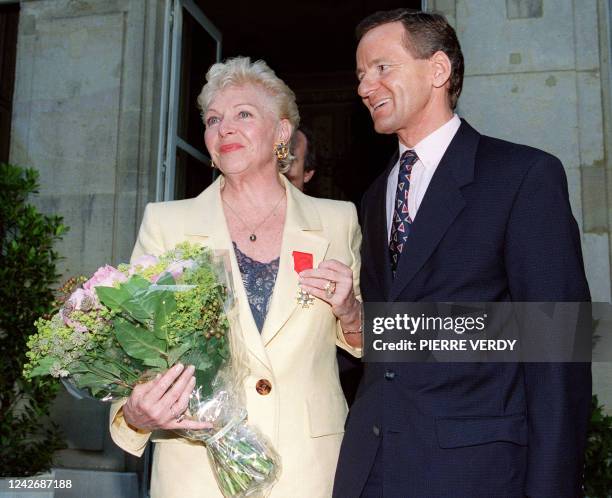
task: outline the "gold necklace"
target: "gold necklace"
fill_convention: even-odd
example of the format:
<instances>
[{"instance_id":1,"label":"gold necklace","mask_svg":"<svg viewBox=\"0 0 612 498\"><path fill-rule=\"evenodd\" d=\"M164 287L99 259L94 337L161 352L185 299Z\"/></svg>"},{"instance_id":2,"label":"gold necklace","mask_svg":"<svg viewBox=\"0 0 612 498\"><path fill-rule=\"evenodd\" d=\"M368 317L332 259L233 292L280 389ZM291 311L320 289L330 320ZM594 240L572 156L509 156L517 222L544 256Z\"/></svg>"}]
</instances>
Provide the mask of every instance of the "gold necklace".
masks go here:
<instances>
[{"instance_id":1,"label":"gold necklace","mask_svg":"<svg viewBox=\"0 0 612 498\"><path fill-rule=\"evenodd\" d=\"M276 210L280 204L285 195L285 191L283 193L272 209L263 220L252 229L249 226L242 218L223 197L221 197L223 202L232 212L239 220L247 230L251 232L249 236L249 240L254 243L257 239L255 232L261 227Z\"/></svg>"}]
</instances>

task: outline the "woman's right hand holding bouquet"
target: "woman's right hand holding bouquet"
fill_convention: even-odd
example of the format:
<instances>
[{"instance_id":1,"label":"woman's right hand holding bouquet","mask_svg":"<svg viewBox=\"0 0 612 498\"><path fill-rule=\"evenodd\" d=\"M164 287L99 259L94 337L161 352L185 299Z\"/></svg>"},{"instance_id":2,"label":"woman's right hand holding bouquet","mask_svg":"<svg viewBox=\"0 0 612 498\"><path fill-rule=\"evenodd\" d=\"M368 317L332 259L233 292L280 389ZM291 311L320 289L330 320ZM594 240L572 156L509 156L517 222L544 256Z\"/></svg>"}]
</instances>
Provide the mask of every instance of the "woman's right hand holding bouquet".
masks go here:
<instances>
[{"instance_id":1,"label":"woman's right hand holding bouquet","mask_svg":"<svg viewBox=\"0 0 612 498\"><path fill-rule=\"evenodd\" d=\"M195 420L184 419L183 414L187 410L190 396L195 386L196 380L194 375L195 369L191 364L186 368L181 364L177 364L151 381L136 385L123 408L123 415L125 420L130 426L140 430L151 431L159 429L172 430L183 429L196 430L212 428L212 424Z\"/></svg>"}]
</instances>

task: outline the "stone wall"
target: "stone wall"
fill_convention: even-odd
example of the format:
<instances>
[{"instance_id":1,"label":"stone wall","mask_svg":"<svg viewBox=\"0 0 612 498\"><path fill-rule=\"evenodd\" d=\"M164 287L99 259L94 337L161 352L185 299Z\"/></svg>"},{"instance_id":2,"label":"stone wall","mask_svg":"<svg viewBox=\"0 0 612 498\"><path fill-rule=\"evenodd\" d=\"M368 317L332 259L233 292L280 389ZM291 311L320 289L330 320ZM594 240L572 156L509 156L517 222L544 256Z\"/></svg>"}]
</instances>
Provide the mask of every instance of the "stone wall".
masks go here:
<instances>
[{"instance_id":1,"label":"stone wall","mask_svg":"<svg viewBox=\"0 0 612 498\"><path fill-rule=\"evenodd\" d=\"M155 2L120 0L42 0L22 2L20 18L11 150L11 162L38 168L41 173L40 205L45 211L62 213L71 230L59 248L62 254L68 255L63 268L66 273L93 272L101 262L117 263L129 257L139 222L140 197L149 195L149 178L155 150L151 143L153 105L153 74L157 60L149 30L156 21Z\"/></svg>"}]
</instances>

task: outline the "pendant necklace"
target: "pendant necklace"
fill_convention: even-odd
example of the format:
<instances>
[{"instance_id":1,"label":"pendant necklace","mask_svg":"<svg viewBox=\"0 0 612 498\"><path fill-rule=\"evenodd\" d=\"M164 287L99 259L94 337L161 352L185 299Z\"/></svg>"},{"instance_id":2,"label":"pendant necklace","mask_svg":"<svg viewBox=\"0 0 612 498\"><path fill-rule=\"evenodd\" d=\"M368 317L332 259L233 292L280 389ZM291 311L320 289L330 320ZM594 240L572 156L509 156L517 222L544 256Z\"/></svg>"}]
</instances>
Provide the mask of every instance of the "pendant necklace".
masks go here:
<instances>
[{"instance_id":1,"label":"pendant necklace","mask_svg":"<svg viewBox=\"0 0 612 498\"><path fill-rule=\"evenodd\" d=\"M280 204L285 195L285 191L283 193L277 202L272 209L263 220L252 229L249 226L238 214L226 200L222 198L223 203L226 205L239 220L247 230L251 232L249 236L249 240L254 243L257 239L256 232L268 219L276 210Z\"/></svg>"}]
</instances>

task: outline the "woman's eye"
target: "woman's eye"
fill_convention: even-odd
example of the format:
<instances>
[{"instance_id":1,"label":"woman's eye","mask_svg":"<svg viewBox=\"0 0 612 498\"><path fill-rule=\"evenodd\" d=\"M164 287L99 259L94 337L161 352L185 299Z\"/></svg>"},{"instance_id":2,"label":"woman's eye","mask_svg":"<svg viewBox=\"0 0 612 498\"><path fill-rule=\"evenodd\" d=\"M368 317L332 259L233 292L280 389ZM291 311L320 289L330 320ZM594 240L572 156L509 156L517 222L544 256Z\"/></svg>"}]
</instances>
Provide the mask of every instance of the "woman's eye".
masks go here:
<instances>
[{"instance_id":1,"label":"woman's eye","mask_svg":"<svg viewBox=\"0 0 612 498\"><path fill-rule=\"evenodd\" d=\"M251 116L251 113L247 111L240 111L239 113L239 117L242 118L247 118Z\"/></svg>"},{"instance_id":2,"label":"woman's eye","mask_svg":"<svg viewBox=\"0 0 612 498\"><path fill-rule=\"evenodd\" d=\"M211 126L217 123L219 119L219 118L215 116L211 116L206 120L206 124L207 126Z\"/></svg>"},{"instance_id":3,"label":"woman's eye","mask_svg":"<svg viewBox=\"0 0 612 498\"><path fill-rule=\"evenodd\" d=\"M388 68L390 66L383 64L377 66L379 73L385 72Z\"/></svg>"}]
</instances>

